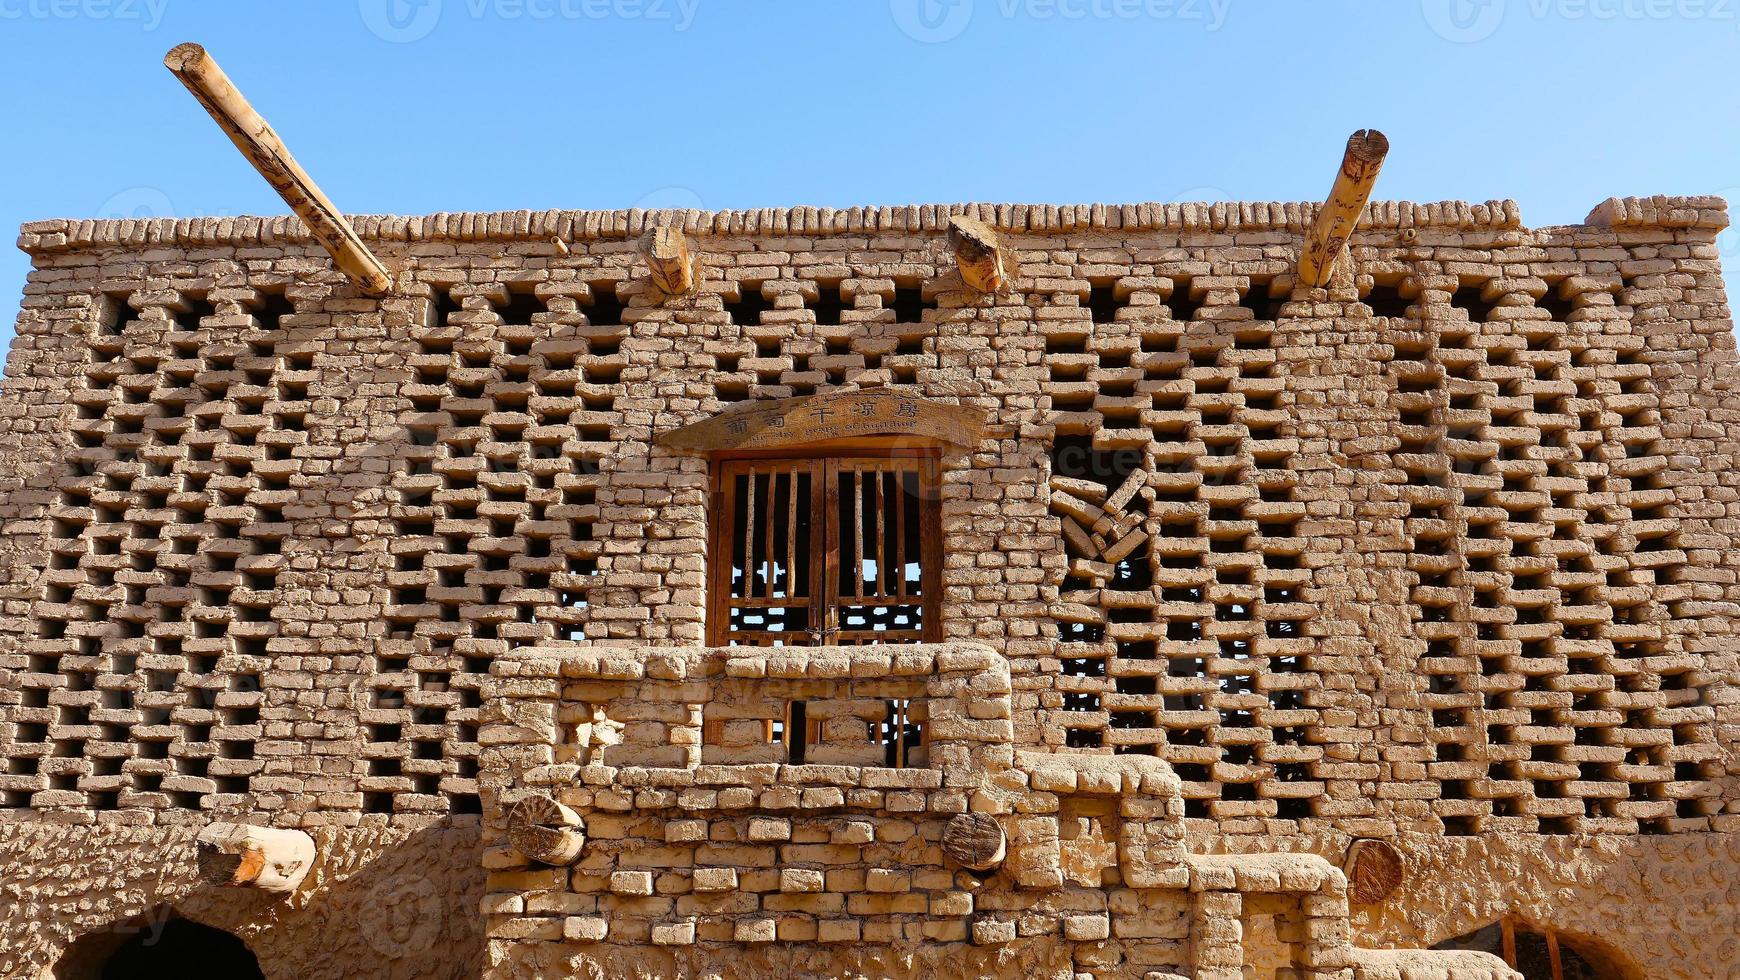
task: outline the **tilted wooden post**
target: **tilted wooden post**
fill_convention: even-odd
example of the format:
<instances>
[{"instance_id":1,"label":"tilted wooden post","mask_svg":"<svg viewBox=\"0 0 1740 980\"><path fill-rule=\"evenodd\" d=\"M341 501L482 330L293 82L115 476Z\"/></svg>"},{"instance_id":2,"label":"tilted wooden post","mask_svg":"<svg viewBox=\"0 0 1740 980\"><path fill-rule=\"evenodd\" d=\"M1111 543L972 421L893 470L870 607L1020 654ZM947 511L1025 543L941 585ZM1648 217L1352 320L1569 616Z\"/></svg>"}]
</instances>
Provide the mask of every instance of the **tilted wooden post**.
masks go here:
<instances>
[{"instance_id":1,"label":"tilted wooden post","mask_svg":"<svg viewBox=\"0 0 1740 980\"><path fill-rule=\"evenodd\" d=\"M389 272L364 244L344 216L299 165L270 125L258 114L201 45L186 42L173 48L165 57L165 66L178 77L250 162L310 230L338 266L367 296L382 297L393 287Z\"/></svg>"},{"instance_id":2,"label":"tilted wooden post","mask_svg":"<svg viewBox=\"0 0 1740 980\"><path fill-rule=\"evenodd\" d=\"M1328 284L1341 251L1355 230L1371 194L1389 147L1387 138L1378 130L1359 130L1349 138L1342 163L1328 198L1320 211L1300 256L1298 275L1301 282L1315 288Z\"/></svg>"}]
</instances>

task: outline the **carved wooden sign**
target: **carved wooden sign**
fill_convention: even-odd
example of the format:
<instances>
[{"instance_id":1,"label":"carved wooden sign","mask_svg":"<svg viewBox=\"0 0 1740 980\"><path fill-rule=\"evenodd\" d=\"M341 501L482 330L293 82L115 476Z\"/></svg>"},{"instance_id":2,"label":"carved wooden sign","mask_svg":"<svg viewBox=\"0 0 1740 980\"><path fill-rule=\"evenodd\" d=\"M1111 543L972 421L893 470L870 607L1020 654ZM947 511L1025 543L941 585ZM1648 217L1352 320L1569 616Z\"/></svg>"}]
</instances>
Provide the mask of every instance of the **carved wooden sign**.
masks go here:
<instances>
[{"instance_id":1,"label":"carved wooden sign","mask_svg":"<svg viewBox=\"0 0 1740 980\"><path fill-rule=\"evenodd\" d=\"M757 402L659 435L658 444L672 449L704 452L728 450L782 448L836 439L887 435L923 437L968 450L977 446L985 431L985 413L979 409L933 402L879 388Z\"/></svg>"}]
</instances>

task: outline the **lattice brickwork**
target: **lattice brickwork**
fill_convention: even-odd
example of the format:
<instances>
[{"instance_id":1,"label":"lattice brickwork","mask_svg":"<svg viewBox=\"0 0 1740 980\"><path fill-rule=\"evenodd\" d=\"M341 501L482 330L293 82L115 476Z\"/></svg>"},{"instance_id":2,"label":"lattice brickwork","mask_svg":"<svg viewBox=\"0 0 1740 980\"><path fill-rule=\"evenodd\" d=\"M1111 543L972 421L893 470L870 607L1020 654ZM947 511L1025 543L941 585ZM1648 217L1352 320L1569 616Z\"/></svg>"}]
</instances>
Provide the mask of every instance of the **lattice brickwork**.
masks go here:
<instances>
[{"instance_id":1,"label":"lattice brickwork","mask_svg":"<svg viewBox=\"0 0 1740 980\"><path fill-rule=\"evenodd\" d=\"M699 257L699 291L667 302L647 292L628 217L362 223L403 277L395 297L361 300L298 235L260 223L33 227L24 239L38 259L0 407L0 729L6 818L189 820L192 810L258 813L284 824L427 821L478 809L480 683L497 656L527 644L701 645L707 634L708 463L655 446L653 436L752 400L873 384L990 413L988 438L939 462L942 638L990 643L1009 660L1015 740L1025 751L1158 755L1182 776L1187 813L1224 831L1671 832L1727 827L1734 821L1735 611L1740 605L1733 343L1712 240L1723 214L1672 202L1613 202L1590 227L1526 230L1508 206L1375 206L1346 277L1325 291L1294 291L1286 277L1306 215L1294 207L979 210L1005 233L1017 275L1006 295L962 292L940 241L945 209L685 220Z\"/></svg>"}]
</instances>

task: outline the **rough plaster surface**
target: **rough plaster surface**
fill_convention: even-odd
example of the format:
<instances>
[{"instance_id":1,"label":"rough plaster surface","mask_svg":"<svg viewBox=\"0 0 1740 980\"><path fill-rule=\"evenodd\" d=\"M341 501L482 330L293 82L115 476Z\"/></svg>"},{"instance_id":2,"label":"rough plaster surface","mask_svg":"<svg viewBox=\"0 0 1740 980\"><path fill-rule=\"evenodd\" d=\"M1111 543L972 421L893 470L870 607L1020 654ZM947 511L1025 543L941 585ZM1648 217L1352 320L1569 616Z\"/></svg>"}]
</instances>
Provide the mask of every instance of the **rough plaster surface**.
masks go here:
<instances>
[{"instance_id":1,"label":"rough plaster surface","mask_svg":"<svg viewBox=\"0 0 1740 980\"><path fill-rule=\"evenodd\" d=\"M105 826L74 827L18 823L0 828L0 977L48 977L69 944L78 937L150 927L168 906L176 915L234 933L248 943L268 978L476 978L482 965L484 945L476 910L484 885L476 830L333 829L313 831L321 858L298 893L283 899L250 890L204 886L196 876L192 830Z\"/></svg>"},{"instance_id":2,"label":"rough plaster surface","mask_svg":"<svg viewBox=\"0 0 1740 980\"><path fill-rule=\"evenodd\" d=\"M1375 947L1423 947L1472 932L1509 913L1535 931L1550 927L1581 952L1597 954L1620 978L1677 978L1740 975L1740 910L1734 906L1735 868L1740 859L1740 841L1730 834L1688 834L1667 836L1517 836L1449 839L1428 835L1404 835L1391 839L1405 859L1403 884L1383 903L1351 906L1350 923L1362 942ZM1305 837L1286 835L1264 840L1242 837L1192 840L1192 848L1216 853L1311 852L1339 864L1353 837L1333 834Z\"/></svg>"}]
</instances>

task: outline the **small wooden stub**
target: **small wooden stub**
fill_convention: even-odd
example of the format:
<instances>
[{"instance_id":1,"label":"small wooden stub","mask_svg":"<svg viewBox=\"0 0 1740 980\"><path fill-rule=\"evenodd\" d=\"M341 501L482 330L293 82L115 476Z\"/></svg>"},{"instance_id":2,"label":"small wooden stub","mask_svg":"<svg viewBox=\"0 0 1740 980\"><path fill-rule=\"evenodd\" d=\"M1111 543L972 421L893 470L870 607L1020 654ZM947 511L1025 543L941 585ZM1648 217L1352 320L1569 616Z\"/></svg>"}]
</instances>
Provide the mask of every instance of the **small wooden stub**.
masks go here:
<instances>
[{"instance_id":1,"label":"small wooden stub","mask_svg":"<svg viewBox=\"0 0 1740 980\"><path fill-rule=\"evenodd\" d=\"M1005 834L1000 825L993 817L982 813L963 813L952 818L945 828L941 842L942 849L949 858L964 867L976 871L989 871L1001 865L1006 857L1007 846Z\"/></svg>"},{"instance_id":2,"label":"small wooden stub","mask_svg":"<svg viewBox=\"0 0 1740 980\"><path fill-rule=\"evenodd\" d=\"M997 234L993 229L976 219L957 217L951 220L947 236L949 244L955 255L960 276L966 286L983 293L996 293L1006 282L1005 268Z\"/></svg>"},{"instance_id":3,"label":"small wooden stub","mask_svg":"<svg viewBox=\"0 0 1740 980\"><path fill-rule=\"evenodd\" d=\"M1340 254L1355 230L1371 194L1389 148L1387 137L1377 130L1360 130L1350 136L1341 165L1327 200L1319 212L1301 254L1298 267L1298 279L1307 286L1320 288L1328 283Z\"/></svg>"},{"instance_id":4,"label":"small wooden stub","mask_svg":"<svg viewBox=\"0 0 1740 980\"><path fill-rule=\"evenodd\" d=\"M531 860L553 866L569 865L579 857L585 843L583 821L577 813L550 797L539 795L522 800L510 810L507 820L507 837L514 848Z\"/></svg>"},{"instance_id":5,"label":"small wooden stub","mask_svg":"<svg viewBox=\"0 0 1740 980\"><path fill-rule=\"evenodd\" d=\"M1381 840L1361 839L1350 844L1344 863L1344 871L1349 883L1349 898L1357 904L1375 904L1386 900L1403 882L1406 867L1400 854L1393 845Z\"/></svg>"},{"instance_id":6,"label":"small wooden stub","mask_svg":"<svg viewBox=\"0 0 1740 980\"><path fill-rule=\"evenodd\" d=\"M954 447L976 448L985 431L985 414L981 409L933 402L879 388L748 403L746 407L660 434L657 443L671 449L700 452L781 448L831 440L873 436L909 436L929 438Z\"/></svg>"},{"instance_id":7,"label":"small wooden stub","mask_svg":"<svg viewBox=\"0 0 1740 980\"><path fill-rule=\"evenodd\" d=\"M681 229L667 226L651 229L641 238L640 249L649 267L649 278L660 291L668 296L684 295L692 290L694 283L693 266L686 236Z\"/></svg>"},{"instance_id":8,"label":"small wooden stub","mask_svg":"<svg viewBox=\"0 0 1740 980\"><path fill-rule=\"evenodd\" d=\"M210 884L227 887L249 887L280 894L294 892L311 868L317 853L312 838L300 831L220 823L210 825L199 833L196 844L196 864L200 879Z\"/></svg>"}]
</instances>

